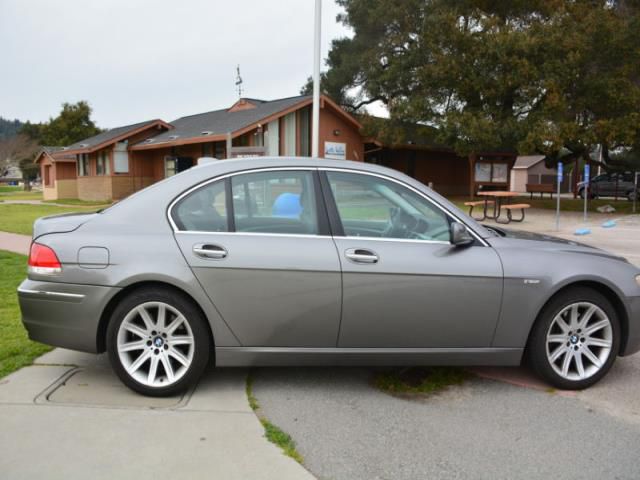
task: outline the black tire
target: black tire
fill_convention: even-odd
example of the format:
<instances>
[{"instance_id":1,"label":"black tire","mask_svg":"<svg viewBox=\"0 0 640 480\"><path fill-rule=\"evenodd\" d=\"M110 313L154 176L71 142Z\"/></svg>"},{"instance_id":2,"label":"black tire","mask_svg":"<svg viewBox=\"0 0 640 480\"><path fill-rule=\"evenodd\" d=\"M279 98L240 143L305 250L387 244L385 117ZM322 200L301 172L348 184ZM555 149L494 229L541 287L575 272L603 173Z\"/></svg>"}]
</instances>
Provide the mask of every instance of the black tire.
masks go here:
<instances>
[{"instance_id":1,"label":"black tire","mask_svg":"<svg viewBox=\"0 0 640 480\"><path fill-rule=\"evenodd\" d=\"M627 199L631 202L633 202L635 198L636 200L637 194L637 193L633 191L629 191L627 194Z\"/></svg>"},{"instance_id":2,"label":"black tire","mask_svg":"<svg viewBox=\"0 0 640 480\"><path fill-rule=\"evenodd\" d=\"M597 291L586 287L575 287L560 292L547 303L540 313L532 329L526 349L526 358L534 371L544 380L556 388L566 390L579 390L587 388L596 383L607 374L615 361L619 351L621 336L619 319L615 309L607 298ZM587 378L580 380L573 380L565 378L556 372L552 366L547 356L547 334L555 317L566 307L577 302L589 302L597 306L604 311L610 322L612 331L612 340L611 350L607 359L597 372Z\"/></svg>"},{"instance_id":3,"label":"black tire","mask_svg":"<svg viewBox=\"0 0 640 480\"><path fill-rule=\"evenodd\" d=\"M159 397L172 396L183 392L198 381L208 366L212 346L212 342L205 318L199 309L190 298L180 292L169 288L154 287L137 289L121 300L111 315L106 334L106 346L110 362L114 371L125 385L135 392L148 396ZM147 302L162 302L174 308L184 316L193 334L194 339L192 360L182 377L170 385L160 387L144 385L131 376L126 370L119 357L117 343L119 329L125 318L130 311Z\"/></svg>"}]
</instances>

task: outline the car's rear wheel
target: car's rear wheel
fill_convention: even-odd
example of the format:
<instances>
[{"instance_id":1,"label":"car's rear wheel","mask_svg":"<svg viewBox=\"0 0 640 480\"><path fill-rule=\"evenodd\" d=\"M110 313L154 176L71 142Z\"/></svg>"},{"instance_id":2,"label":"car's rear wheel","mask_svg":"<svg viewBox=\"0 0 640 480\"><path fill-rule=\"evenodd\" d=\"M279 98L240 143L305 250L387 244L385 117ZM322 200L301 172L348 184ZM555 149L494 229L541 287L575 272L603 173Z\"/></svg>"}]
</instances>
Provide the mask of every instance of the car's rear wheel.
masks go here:
<instances>
[{"instance_id":1,"label":"car's rear wheel","mask_svg":"<svg viewBox=\"0 0 640 480\"><path fill-rule=\"evenodd\" d=\"M122 300L113 312L107 331L107 348L111 364L120 379L131 389L142 394L152 396L167 396L180 393L197 381L204 371L208 363L211 345L210 336L201 312L188 298L178 292L167 289L143 289L134 292Z\"/></svg>"},{"instance_id":2,"label":"car's rear wheel","mask_svg":"<svg viewBox=\"0 0 640 480\"><path fill-rule=\"evenodd\" d=\"M627 193L627 197L629 201L633 201L637 199L638 192L631 191Z\"/></svg>"},{"instance_id":3,"label":"car's rear wheel","mask_svg":"<svg viewBox=\"0 0 640 480\"><path fill-rule=\"evenodd\" d=\"M544 379L553 386L563 389L582 389L593 385L605 375L613 364L618 353L620 342L620 330L618 317L615 310L607 298L598 292L589 288L574 288L560 293L545 306L533 328L527 350L533 369Z\"/></svg>"}]
</instances>

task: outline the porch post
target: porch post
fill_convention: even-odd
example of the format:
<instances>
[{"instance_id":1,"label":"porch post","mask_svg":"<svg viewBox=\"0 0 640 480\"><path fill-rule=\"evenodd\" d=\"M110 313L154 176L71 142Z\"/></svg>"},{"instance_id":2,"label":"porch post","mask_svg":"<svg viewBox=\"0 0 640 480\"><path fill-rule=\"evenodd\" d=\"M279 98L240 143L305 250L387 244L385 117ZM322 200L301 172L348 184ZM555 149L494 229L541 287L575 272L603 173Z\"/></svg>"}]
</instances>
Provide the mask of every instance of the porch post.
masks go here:
<instances>
[{"instance_id":1,"label":"porch post","mask_svg":"<svg viewBox=\"0 0 640 480\"><path fill-rule=\"evenodd\" d=\"M226 157L227 159L231 158L232 140L231 132L229 132L227 133L226 144Z\"/></svg>"},{"instance_id":2,"label":"porch post","mask_svg":"<svg viewBox=\"0 0 640 480\"><path fill-rule=\"evenodd\" d=\"M470 199L473 199L475 195L475 181L474 176L476 159L477 157L475 153L473 153L468 156L469 162L469 195Z\"/></svg>"}]
</instances>

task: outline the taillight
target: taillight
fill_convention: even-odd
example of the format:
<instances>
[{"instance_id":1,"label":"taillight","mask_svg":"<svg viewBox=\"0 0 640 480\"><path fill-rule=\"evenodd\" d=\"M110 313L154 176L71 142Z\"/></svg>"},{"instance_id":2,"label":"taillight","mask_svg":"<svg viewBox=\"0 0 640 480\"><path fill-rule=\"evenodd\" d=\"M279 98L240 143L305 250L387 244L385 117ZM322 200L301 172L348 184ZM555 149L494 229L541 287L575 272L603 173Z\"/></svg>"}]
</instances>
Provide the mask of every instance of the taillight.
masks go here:
<instances>
[{"instance_id":1,"label":"taillight","mask_svg":"<svg viewBox=\"0 0 640 480\"><path fill-rule=\"evenodd\" d=\"M28 262L28 269L30 273L43 274L47 275L60 273L62 270L61 264L54 250L47 246L34 242L31 246L29 259Z\"/></svg>"}]
</instances>

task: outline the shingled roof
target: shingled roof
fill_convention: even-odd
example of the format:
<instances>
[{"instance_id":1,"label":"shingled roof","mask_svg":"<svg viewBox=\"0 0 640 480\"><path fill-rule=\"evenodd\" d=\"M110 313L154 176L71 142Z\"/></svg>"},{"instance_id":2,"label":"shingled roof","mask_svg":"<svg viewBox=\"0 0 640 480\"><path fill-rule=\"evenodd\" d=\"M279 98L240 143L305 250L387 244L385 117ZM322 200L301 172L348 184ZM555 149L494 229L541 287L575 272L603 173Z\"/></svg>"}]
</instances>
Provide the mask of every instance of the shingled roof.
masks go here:
<instances>
[{"instance_id":1,"label":"shingled roof","mask_svg":"<svg viewBox=\"0 0 640 480\"><path fill-rule=\"evenodd\" d=\"M233 133L255 124L281 112L285 111L301 103L311 102L312 98L310 95L285 98L269 101L245 98L240 100L250 104L249 108L244 108L236 110L233 107L182 117L171 122L173 129L150 138L136 146L178 143L187 139L203 139L209 137L225 138L228 133Z\"/></svg>"},{"instance_id":2,"label":"shingled roof","mask_svg":"<svg viewBox=\"0 0 640 480\"><path fill-rule=\"evenodd\" d=\"M77 153L88 153L108 145L116 142L154 125L155 124L170 128L172 126L159 119L155 119L129 125L113 128L96 135L75 143L64 148L67 151Z\"/></svg>"}]
</instances>

